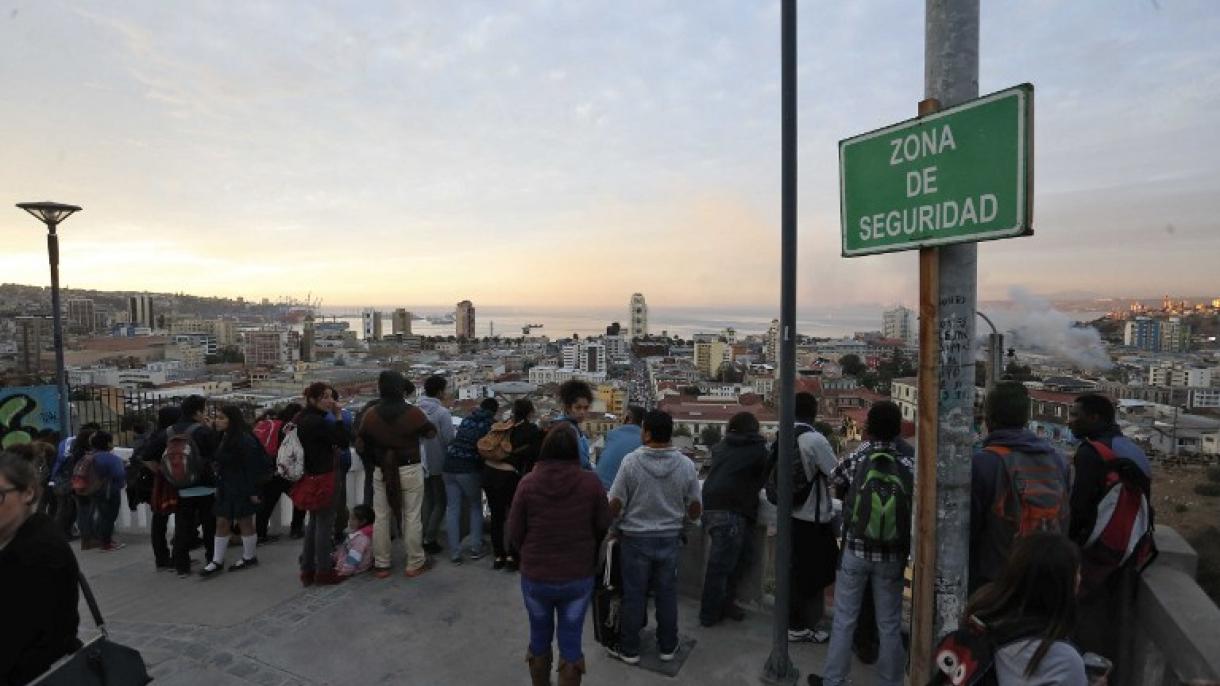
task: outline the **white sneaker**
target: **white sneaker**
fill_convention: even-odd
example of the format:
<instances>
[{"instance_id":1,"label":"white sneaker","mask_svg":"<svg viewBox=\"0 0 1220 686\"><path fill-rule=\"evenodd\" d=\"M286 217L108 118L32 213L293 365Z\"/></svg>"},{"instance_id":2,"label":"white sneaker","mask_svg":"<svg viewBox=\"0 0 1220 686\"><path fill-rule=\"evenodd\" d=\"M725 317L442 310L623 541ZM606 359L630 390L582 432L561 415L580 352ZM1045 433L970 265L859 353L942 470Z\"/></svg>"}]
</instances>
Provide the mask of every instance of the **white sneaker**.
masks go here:
<instances>
[{"instance_id":1,"label":"white sneaker","mask_svg":"<svg viewBox=\"0 0 1220 686\"><path fill-rule=\"evenodd\" d=\"M814 639L814 633L811 629L805 629L795 630L789 629L787 632L789 642L812 642Z\"/></svg>"},{"instance_id":2,"label":"white sneaker","mask_svg":"<svg viewBox=\"0 0 1220 686\"><path fill-rule=\"evenodd\" d=\"M635 665L639 663L640 659L639 655L632 656L623 654L619 648L615 647L611 648L607 648L608 655L620 660L629 665Z\"/></svg>"},{"instance_id":3,"label":"white sneaker","mask_svg":"<svg viewBox=\"0 0 1220 686\"><path fill-rule=\"evenodd\" d=\"M670 662L674 659L676 654L676 650L673 652L667 653L661 652L659 655L660 660L663 662Z\"/></svg>"}]
</instances>

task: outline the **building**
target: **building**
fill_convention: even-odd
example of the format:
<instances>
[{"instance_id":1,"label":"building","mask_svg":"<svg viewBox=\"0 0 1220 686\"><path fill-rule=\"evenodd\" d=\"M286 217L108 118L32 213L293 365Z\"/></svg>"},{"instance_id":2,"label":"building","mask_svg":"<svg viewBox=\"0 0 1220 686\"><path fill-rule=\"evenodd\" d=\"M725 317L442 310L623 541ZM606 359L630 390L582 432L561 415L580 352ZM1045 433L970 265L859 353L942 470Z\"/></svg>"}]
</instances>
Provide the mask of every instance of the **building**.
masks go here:
<instances>
[{"instance_id":1,"label":"building","mask_svg":"<svg viewBox=\"0 0 1220 686\"><path fill-rule=\"evenodd\" d=\"M596 400L601 401L605 408L605 412L617 415L621 415L625 412L628 402L628 394L627 389L618 384L610 383L599 384L596 389Z\"/></svg>"},{"instance_id":2,"label":"building","mask_svg":"<svg viewBox=\"0 0 1220 686\"><path fill-rule=\"evenodd\" d=\"M601 341L580 341L565 345L562 349L562 367L583 372L598 373L605 373L607 366L607 348Z\"/></svg>"},{"instance_id":3,"label":"building","mask_svg":"<svg viewBox=\"0 0 1220 686\"><path fill-rule=\"evenodd\" d=\"M300 338L297 332L285 329L272 328L256 331L245 332L245 366L250 367L276 367L300 360Z\"/></svg>"},{"instance_id":4,"label":"building","mask_svg":"<svg viewBox=\"0 0 1220 686\"><path fill-rule=\"evenodd\" d=\"M214 337L217 347L227 347L235 345L237 341L237 335L236 322L219 319L212 320L208 319L178 319L169 324L170 333L205 333Z\"/></svg>"},{"instance_id":5,"label":"building","mask_svg":"<svg viewBox=\"0 0 1220 686\"><path fill-rule=\"evenodd\" d=\"M382 313L374 309L365 309L362 313L363 337L365 341L379 341L383 336L383 330Z\"/></svg>"},{"instance_id":6,"label":"building","mask_svg":"<svg viewBox=\"0 0 1220 686\"><path fill-rule=\"evenodd\" d=\"M316 359L316 333L314 316L308 313L303 320L303 331L301 339L301 345L300 358L302 362L314 362Z\"/></svg>"},{"instance_id":7,"label":"building","mask_svg":"<svg viewBox=\"0 0 1220 686\"><path fill-rule=\"evenodd\" d=\"M883 320L882 333L884 338L901 340L910 344L917 340L917 330L914 324L915 320L912 310L903 306L899 306L894 309L883 312Z\"/></svg>"},{"instance_id":8,"label":"building","mask_svg":"<svg viewBox=\"0 0 1220 686\"><path fill-rule=\"evenodd\" d=\"M1160 352L1187 352L1190 346L1191 332L1191 326L1182 322L1180 317L1170 317L1160 323Z\"/></svg>"},{"instance_id":9,"label":"building","mask_svg":"<svg viewBox=\"0 0 1220 686\"><path fill-rule=\"evenodd\" d=\"M92 334L95 330L96 316L94 300L85 298L67 299L67 319L68 333L77 334Z\"/></svg>"},{"instance_id":10,"label":"building","mask_svg":"<svg viewBox=\"0 0 1220 686\"><path fill-rule=\"evenodd\" d=\"M648 308L644 296L640 293L634 293L631 297L629 305L629 324L628 331L630 339L638 338L647 336L649 332L648 327Z\"/></svg>"},{"instance_id":11,"label":"building","mask_svg":"<svg viewBox=\"0 0 1220 686\"><path fill-rule=\"evenodd\" d=\"M214 336L207 333L175 333L168 336L169 341L171 345L179 345L196 348L200 350L202 355L212 355L218 353L218 346Z\"/></svg>"},{"instance_id":12,"label":"building","mask_svg":"<svg viewBox=\"0 0 1220 686\"><path fill-rule=\"evenodd\" d=\"M606 374L602 372L588 372L570 368L563 368L552 365L538 365L530 368L528 375L528 382L539 386L549 384L560 384L572 379L583 380L595 384L606 382Z\"/></svg>"},{"instance_id":13,"label":"building","mask_svg":"<svg viewBox=\"0 0 1220 686\"><path fill-rule=\"evenodd\" d=\"M15 336L18 372L29 374L40 374L43 368L42 359L42 350L53 342L53 319L48 316L20 316L15 318L16 330Z\"/></svg>"},{"instance_id":14,"label":"building","mask_svg":"<svg viewBox=\"0 0 1220 686\"><path fill-rule=\"evenodd\" d=\"M697 334L694 346L694 363L702 376L711 379L716 377L722 365L727 362L732 362L732 346L722 338L713 335L708 339L700 340Z\"/></svg>"},{"instance_id":15,"label":"building","mask_svg":"<svg viewBox=\"0 0 1220 686\"><path fill-rule=\"evenodd\" d=\"M1178 365L1161 364L1149 366L1147 381L1148 386L1181 387L1206 387L1211 386L1213 379L1212 370L1208 368L1190 367L1185 367Z\"/></svg>"},{"instance_id":16,"label":"building","mask_svg":"<svg viewBox=\"0 0 1220 686\"><path fill-rule=\"evenodd\" d=\"M780 323L778 319L773 319L769 327L765 336L764 357L764 361L777 368L779 363Z\"/></svg>"},{"instance_id":17,"label":"building","mask_svg":"<svg viewBox=\"0 0 1220 686\"><path fill-rule=\"evenodd\" d=\"M477 337L476 330L476 321L475 308L470 300L464 300L456 304L455 320L456 336L460 339L473 339Z\"/></svg>"},{"instance_id":18,"label":"building","mask_svg":"<svg viewBox=\"0 0 1220 686\"><path fill-rule=\"evenodd\" d=\"M903 420L912 422L916 420L918 408L918 392L917 379L913 377L892 379L891 386L891 398L900 408Z\"/></svg>"},{"instance_id":19,"label":"building","mask_svg":"<svg viewBox=\"0 0 1220 686\"><path fill-rule=\"evenodd\" d=\"M394 311L392 318L392 333L395 335L409 335L412 333L411 322L411 313L404 308L399 308Z\"/></svg>"},{"instance_id":20,"label":"building","mask_svg":"<svg viewBox=\"0 0 1220 686\"><path fill-rule=\"evenodd\" d=\"M155 329L157 328L154 305L152 298L148 295L135 295L128 298L128 323Z\"/></svg>"}]
</instances>

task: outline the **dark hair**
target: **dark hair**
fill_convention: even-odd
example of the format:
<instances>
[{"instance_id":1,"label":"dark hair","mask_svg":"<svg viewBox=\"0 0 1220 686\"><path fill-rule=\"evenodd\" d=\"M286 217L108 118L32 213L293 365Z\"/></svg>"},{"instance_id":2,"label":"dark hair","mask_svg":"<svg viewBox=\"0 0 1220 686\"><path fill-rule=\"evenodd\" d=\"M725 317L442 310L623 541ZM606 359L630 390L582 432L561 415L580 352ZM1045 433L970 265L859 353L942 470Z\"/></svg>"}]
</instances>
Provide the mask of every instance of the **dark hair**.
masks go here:
<instances>
[{"instance_id":1,"label":"dark hair","mask_svg":"<svg viewBox=\"0 0 1220 686\"><path fill-rule=\"evenodd\" d=\"M317 400L322 398L330 388L325 382L315 382L308 385L303 392L303 397L307 400Z\"/></svg>"},{"instance_id":2,"label":"dark hair","mask_svg":"<svg viewBox=\"0 0 1220 686\"><path fill-rule=\"evenodd\" d=\"M733 433L744 434L758 433L760 430L760 425L756 417L752 412L744 411L736 414L728 421L727 428L727 432Z\"/></svg>"},{"instance_id":3,"label":"dark hair","mask_svg":"<svg viewBox=\"0 0 1220 686\"><path fill-rule=\"evenodd\" d=\"M251 433L251 430L238 406L231 404L222 405L220 412L228 419L229 424L224 433L226 443L233 439L229 437L237 437Z\"/></svg>"},{"instance_id":4,"label":"dark hair","mask_svg":"<svg viewBox=\"0 0 1220 686\"><path fill-rule=\"evenodd\" d=\"M360 504L352 507L352 513L367 525L375 523L376 517L374 509L370 505L364 504Z\"/></svg>"},{"instance_id":5,"label":"dark hair","mask_svg":"<svg viewBox=\"0 0 1220 686\"><path fill-rule=\"evenodd\" d=\"M868 411L866 423L866 432L871 439L882 441L890 441L898 437L901 433L902 418L901 411L897 404L889 400L882 400L874 403Z\"/></svg>"},{"instance_id":6,"label":"dark hair","mask_svg":"<svg viewBox=\"0 0 1220 686\"><path fill-rule=\"evenodd\" d=\"M337 389L332 385L328 385L328 386L335 400L339 400L341 396Z\"/></svg>"},{"instance_id":7,"label":"dark hair","mask_svg":"<svg viewBox=\"0 0 1220 686\"><path fill-rule=\"evenodd\" d=\"M20 491L33 490L36 499L41 490L37 471L33 462L22 455L9 451L0 451L0 474L15 487Z\"/></svg>"},{"instance_id":8,"label":"dark hair","mask_svg":"<svg viewBox=\"0 0 1220 686\"><path fill-rule=\"evenodd\" d=\"M580 457L579 440L575 428L568 422L561 422L553 426L547 433L542 443L537 460L542 461L552 460L559 461L578 461Z\"/></svg>"},{"instance_id":9,"label":"dark hair","mask_svg":"<svg viewBox=\"0 0 1220 686\"><path fill-rule=\"evenodd\" d=\"M181 402L181 412L182 418L189 419L193 419L195 415L205 409L206 405L206 400L203 396L197 395L190 395Z\"/></svg>"},{"instance_id":10,"label":"dark hair","mask_svg":"<svg viewBox=\"0 0 1220 686\"><path fill-rule=\"evenodd\" d=\"M438 397L447 388L447 381L444 377L437 375L432 375L427 378L424 383L424 387L425 395L429 397Z\"/></svg>"},{"instance_id":11,"label":"dark hair","mask_svg":"<svg viewBox=\"0 0 1220 686\"><path fill-rule=\"evenodd\" d=\"M414 383L409 379L405 379L404 392L406 396L413 396L416 392L416 387Z\"/></svg>"},{"instance_id":12,"label":"dark hair","mask_svg":"<svg viewBox=\"0 0 1220 686\"><path fill-rule=\"evenodd\" d=\"M575 404L579 399L583 398L592 403L593 397L593 393L589 384L583 381L574 379L565 382L559 386L558 393L561 402L565 407Z\"/></svg>"},{"instance_id":13,"label":"dark hair","mask_svg":"<svg viewBox=\"0 0 1220 686\"><path fill-rule=\"evenodd\" d=\"M1110 399L1103 395L1094 393L1089 393L1078 396L1075 401L1085 415L1090 415L1098 417L1104 424L1113 424L1115 420L1115 408L1114 404Z\"/></svg>"},{"instance_id":14,"label":"dark hair","mask_svg":"<svg viewBox=\"0 0 1220 686\"><path fill-rule=\"evenodd\" d=\"M486 398L480 402L479 408L493 414L499 410L499 403L493 398Z\"/></svg>"},{"instance_id":15,"label":"dark hair","mask_svg":"<svg viewBox=\"0 0 1220 686\"><path fill-rule=\"evenodd\" d=\"M794 414L797 419L810 420L816 419L817 415L817 399L812 393L806 392L799 392L795 395L794 404Z\"/></svg>"},{"instance_id":16,"label":"dark hair","mask_svg":"<svg viewBox=\"0 0 1220 686\"><path fill-rule=\"evenodd\" d=\"M98 429L89 427L89 425L84 425L75 438L68 453L72 464L77 461L89 450L92 436Z\"/></svg>"},{"instance_id":17,"label":"dark hair","mask_svg":"<svg viewBox=\"0 0 1220 686\"><path fill-rule=\"evenodd\" d=\"M626 411L628 423L637 425L641 425L645 414L644 408L636 405L629 405Z\"/></svg>"},{"instance_id":18,"label":"dark hair","mask_svg":"<svg viewBox=\"0 0 1220 686\"><path fill-rule=\"evenodd\" d=\"M527 399L519 399L513 402L512 410L513 420L519 422L526 421L535 409L531 401Z\"/></svg>"},{"instance_id":19,"label":"dark hair","mask_svg":"<svg viewBox=\"0 0 1220 686\"><path fill-rule=\"evenodd\" d=\"M94 451L107 451L113 448L113 436L109 433L105 431L97 431L90 436L89 445Z\"/></svg>"},{"instance_id":20,"label":"dark hair","mask_svg":"<svg viewBox=\"0 0 1220 686\"><path fill-rule=\"evenodd\" d=\"M392 370L385 370L380 373L378 379L378 388L379 396L384 399L402 400L406 393L407 378L399 372Z\"/></svg>"},{"instance_id":21,"label":"dark hair","mask_svg":"<svg viewBox=\"0 0 1220 686\"><path fill-rule=\"evenodd\" d=\"M985 417L989 428L993 430L1003 428L1024 428L1029 421L1030 415L1030 401L1028 392L1023 384L1015 381L999 381L987 395L985 401Z\"/></svg>"},{"instance_id":22,"label":"dark hair","mask_svg":"<svg viewBox=\"0 0 1220 686\"><path fill-rule=\"evenodd\" d=\"M673 418L670 414L660 410L651 410L645 414L641 425L643 430L648 432L651 438L655 442L667 443L671 441L674 427Z\"/></svg>"},{"instance_id":23,"label":"dark hair","mask_svg":"<svg viewBox=\"0 0 1220 686\"><path fill-rule=\"evenodd\" d=\"M158 410L157 417L157 423L158 429L166 429L177 423L182 417L181 407L166 406Z\"/></svg>"},{"instance_id":24,"label":"dark hair","mask_svg":"<svg viewBox=\"0 0 1220 686\"><path fill-rule=\"evenodd\" d=\"M91 421L83 424L78 428L82 432L86 430L93 431L97 431L102 428L100 423Z\"/></svg>"},{"instance_id":25,"label":"dark hair","mask_svg":"<svg viewBox=\"0 0 1220 686\"><path fill-rule=\"evenodd\" d=\"M285 422L290 422L303 410L303 406L299 403L290 403L281 409L277 416L278 419Z\"/></svg>"},{"instance_id":26,"label":"dark hair","mask_svg":"<svg viewBox=\"0 0 1220 686\"><path fill-rule=\"evenodd\" d=\"M1076 598L1077 578L1080 565L1079 553L1075 544L1061 534L1038 532L1018 539L1014 544L1007 564L996 581L983 587L976 592L967 605L966 617L973 616L989 627L991 633L1002 642L1004 634L1041 637L1041 642L1028 663L1024 672L1027 677L1034 673L1054 642L1067 638L1075 628L1077 603Z\"/></svg>"}]
</instances>

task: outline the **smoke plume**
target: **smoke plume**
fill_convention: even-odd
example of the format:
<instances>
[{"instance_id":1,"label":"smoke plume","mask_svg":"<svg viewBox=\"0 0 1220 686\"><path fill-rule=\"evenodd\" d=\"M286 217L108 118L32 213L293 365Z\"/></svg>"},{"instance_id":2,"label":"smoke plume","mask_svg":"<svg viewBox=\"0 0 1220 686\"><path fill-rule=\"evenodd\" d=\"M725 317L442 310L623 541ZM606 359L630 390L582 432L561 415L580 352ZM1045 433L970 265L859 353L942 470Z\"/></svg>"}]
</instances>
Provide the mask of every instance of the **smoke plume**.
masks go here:
<instances>
[{"instance_id":1,"label":"smoke plume","mask_svg":"<svg viewBox=\"0 0 1220 686\"><path fill-rule=\"evenodd\" d=\"M1054 356L1085 370L1099 370L1112 368L1113 364L1099 333L1093 326L1079 327L1065 314L1053 308L1049 302L1020 287L1013 287L1009 294L1016 307L1011 313L1013 320L1009 325L1016 345L1035 352Z\"/></svg>"}]
</instances>

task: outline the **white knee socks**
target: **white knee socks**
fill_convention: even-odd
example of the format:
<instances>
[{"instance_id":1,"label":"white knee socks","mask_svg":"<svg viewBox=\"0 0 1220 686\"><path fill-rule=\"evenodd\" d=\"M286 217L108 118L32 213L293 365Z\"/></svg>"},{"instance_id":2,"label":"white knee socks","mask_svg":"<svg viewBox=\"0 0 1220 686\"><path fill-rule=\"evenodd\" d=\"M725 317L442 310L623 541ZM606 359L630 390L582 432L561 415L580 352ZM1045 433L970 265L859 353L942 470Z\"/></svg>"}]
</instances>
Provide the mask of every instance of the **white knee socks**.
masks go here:
<instances>
[{"instance_id":1,"label":"white knee socks","mask_svg":"<svg viewBox=\"0 0 1220 686\"><path fill-rule=\"evenodd\" d=\"M223 566L229 542L229 535L222 536L214 536L214 547L213 562L218 565Z\"/></svg>"},{"instance_id":2,"label":"white knee socks","mask_svg":"<svg viewBox=\"0 0 1220 686\"><path fill-rule=\"evenodd\" d=\"M256 557L257 535L252 535L250 536L242 536L243 559L249 560Z\"/></svg>"}]
</instances>

